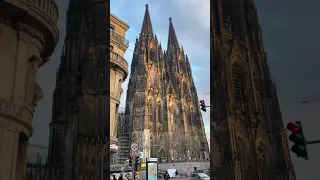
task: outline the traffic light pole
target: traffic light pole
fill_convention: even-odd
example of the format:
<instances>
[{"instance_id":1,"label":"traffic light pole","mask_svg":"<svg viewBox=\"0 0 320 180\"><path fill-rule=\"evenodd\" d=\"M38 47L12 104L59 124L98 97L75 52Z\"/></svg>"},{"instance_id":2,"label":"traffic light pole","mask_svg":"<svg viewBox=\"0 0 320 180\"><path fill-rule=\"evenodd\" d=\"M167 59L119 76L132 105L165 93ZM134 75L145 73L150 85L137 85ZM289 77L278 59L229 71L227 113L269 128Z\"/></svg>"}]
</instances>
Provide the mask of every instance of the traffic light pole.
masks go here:
<instances>
[{"instance_id":1,"label":"traffic light pole","mask_svg":"<svg viewBox=\"0 0 320 180\"><path fill-rule=\"evenodd\" d=\"M306 141L307 146L309 144L319 144L320 142L320 140L315 140L311 141Z\"/></svg>"},{"instance_id":2,"label":"traffic light pole","mask_svg":"<svg viewBox=\"0 0 320 180\"><path fill-rule=\"evenodd\" d=\"M136 173L135 164L136 163L135 154L137 153L133 153L132 165L133 169L133 179L137 178L136 177Z\"/></svg>"}]
</instances>

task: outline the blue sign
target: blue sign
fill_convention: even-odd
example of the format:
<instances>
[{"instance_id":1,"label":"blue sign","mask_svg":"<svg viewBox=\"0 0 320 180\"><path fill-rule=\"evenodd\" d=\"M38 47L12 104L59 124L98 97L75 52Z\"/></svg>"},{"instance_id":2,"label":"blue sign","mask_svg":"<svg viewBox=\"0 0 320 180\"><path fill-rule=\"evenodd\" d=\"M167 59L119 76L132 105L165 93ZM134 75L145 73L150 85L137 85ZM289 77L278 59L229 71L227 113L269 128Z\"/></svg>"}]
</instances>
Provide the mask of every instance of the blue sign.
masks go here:
<instances>
[{"instance_id":1,"label":"blue sign","mask_svg":"<svg viewBox=\"0 0 320 180\"><path fill-rule=\"evenodd\" d=\"M156 158L147 158L147 161L150 162L157 162L159 160Z\"/></svg>"}]
</instances>

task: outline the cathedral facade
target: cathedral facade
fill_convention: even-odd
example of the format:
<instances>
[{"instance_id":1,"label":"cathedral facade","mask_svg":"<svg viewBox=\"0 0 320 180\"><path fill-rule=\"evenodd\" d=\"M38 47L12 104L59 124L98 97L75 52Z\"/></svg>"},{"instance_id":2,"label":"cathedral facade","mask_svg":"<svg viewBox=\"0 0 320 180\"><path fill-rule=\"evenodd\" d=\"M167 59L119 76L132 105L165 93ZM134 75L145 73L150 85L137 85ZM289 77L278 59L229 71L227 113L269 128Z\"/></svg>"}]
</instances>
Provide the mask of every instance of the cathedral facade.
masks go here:
<instances>
[{"instance_id":1,"label":"cathedral facade","mask_svg":"<svg viewBox=\"0 0 320 180\"><path fill-rule=\"evenodd\" d=\"M169 32L167 50L163 51L162 47L153 31L149 12L147 4L141 32L136 40L131 67L131 74L128 86L125 113L128 115L127 122L131 124L132 134L131 142L139 144L140 150L143 154L143 161L147 157L157 157L161 161L173 161L197 159L206 159L209 151L207 142L196 89L193 79L189 60L183 49L179 44L172 22L171 17L169 20Z\"/></svg>"},{"instance_id":2,"label":"cathedral facade","mask_svg":"<svg viewBox=\"0 0 320 180\"><path fill-rule=\"evenodd\" d=\"M73 180L96 179L107 179L109 166L110 143L110 130L109 123L110 115L109 111L110 107L110 90L109 86L110 80L110 54L110 35L108 32L110 27L109 6L109 1L89 0L70 0L67 12L66 25L66 35L64 41L64 45L59 66L56 77L56 84L53 95L52 120L50 124L50 131L48 155L48 162L46 174L46 179L51 180Z\"/></svg>"},{"instance_id":3,"label":"cathedral facade","mask_svg":"<svg viewBox=\"0 0 320 180\"><path fill-rule=\"evenodd\" d=\"M229 1L215 0L210 4L212 5L211 18L211 45L213 54L211 56L211 68L213 79L211 84L213 91L211 95L211 103L213 106L211 109L211 164L212 178L224 180L295 180L295 175L288 148L286 130L283 125L282 116L280 111L275 82L270 73L267 62L267 56L264 50L260 25L258 21L256 9L252 0L236 1Z\"/></svg>"}]
</instances>

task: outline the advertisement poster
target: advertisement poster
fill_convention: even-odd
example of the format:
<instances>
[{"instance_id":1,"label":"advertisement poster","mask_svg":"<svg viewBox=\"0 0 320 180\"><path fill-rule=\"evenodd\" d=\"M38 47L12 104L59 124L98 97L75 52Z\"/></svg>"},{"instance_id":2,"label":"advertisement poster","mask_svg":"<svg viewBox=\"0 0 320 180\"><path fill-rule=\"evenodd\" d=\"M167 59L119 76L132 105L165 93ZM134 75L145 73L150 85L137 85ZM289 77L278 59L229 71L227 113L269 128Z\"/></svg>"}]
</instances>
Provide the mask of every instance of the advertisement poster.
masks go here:
<instances>
[{"instance_id":1,"label":"advertisement poster","mask_svg":"<svg viewBox=\"0 0 320 180\"><path fill-rule=\"evenodd\" d=\"M148 171L147 173L148 175L147 179L150 180L157 180L158 178L158 173L157 175L158 171L157 173L158 166L157 162L149 162L147 163L148 169L147 167Z\"/></svg>"}]
</instances>

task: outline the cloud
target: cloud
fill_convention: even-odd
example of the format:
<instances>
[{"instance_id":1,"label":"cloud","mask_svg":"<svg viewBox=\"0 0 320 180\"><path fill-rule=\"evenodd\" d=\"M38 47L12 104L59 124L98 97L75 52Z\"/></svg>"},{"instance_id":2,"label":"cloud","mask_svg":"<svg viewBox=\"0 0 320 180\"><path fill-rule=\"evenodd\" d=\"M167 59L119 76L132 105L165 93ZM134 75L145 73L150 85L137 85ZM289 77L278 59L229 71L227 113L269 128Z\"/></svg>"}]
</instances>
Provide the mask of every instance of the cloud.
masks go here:
<instances>
[{"instance_id":1,"label":"cloud","mask_svg":"<svg viewBox=\"0 0 320 180\"><path fill-rule=\"evenodd\" d=\"M112 13L130 25L130 27L126 34L126 38L130 41L130 46L125 55L125 59L128 61L129 67L131 66L132 56L136 37L138 36L141 30L145 9L145 4L149 3L149 9L154 33L157 35L158 39L161 43L164 51L167 47L169 24L169 17L172 17L173 23L179 43L183 46L185 53L188 54L194 80L198 93L198 97L209 103L210 97L203 94L210 91L210 19L209 15L210 11L210 5L208 0L200 0L196 1L190 0L178 0L174 1L166 0L158 1L152 0L130 1L118 0L116 1L111 1L111 13ZM203 112L203 118L206 128L206 132L210 132L210 112L208 108L207 112ZM121 98L121 106L125 106L126 93L129 76L122 86L124 92Z\"/></svg>"}]
</instances>

